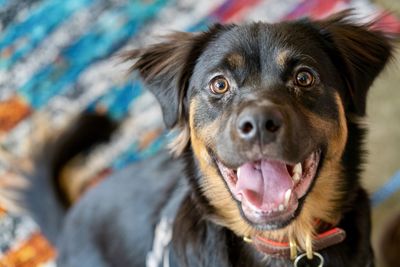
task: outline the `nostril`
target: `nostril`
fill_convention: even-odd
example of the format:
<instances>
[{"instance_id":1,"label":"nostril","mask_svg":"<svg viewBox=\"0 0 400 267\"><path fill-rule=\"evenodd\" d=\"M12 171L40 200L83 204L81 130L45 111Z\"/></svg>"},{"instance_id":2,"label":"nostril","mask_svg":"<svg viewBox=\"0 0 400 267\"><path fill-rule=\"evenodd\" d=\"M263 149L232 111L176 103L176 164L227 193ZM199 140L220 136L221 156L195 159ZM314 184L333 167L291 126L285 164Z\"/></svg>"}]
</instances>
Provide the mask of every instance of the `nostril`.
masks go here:
<instances>
[{"instance_id":1,"label":"nostril","mask_svg":"<svg viewBox=\"0 0 400 267\"><path fill-rule=\"evenodd\" d=\"M252 131L254 127L252 123L248 121L246 122L244 122L240 127L241 132L244 134L249 134L251 131L252 133Z\"/></svg>"},{"instance_id":2,"label":"nostril","mask_svg":"<svg viewBox=\"0 0 400 267\"><path fill-rule=\"evenodd\" d=\"M240 120L237 126L237 131L241 139L249 140L255 137L257 133L257 126L256 122L253 117L245 117Z\"/></svg>"},{"instance_id":3,"label":"nostril","mask_svg":"<svg viewBox=\"0 0 400 267\"><path fill-rule=\"evenodd\" d=\"M265 125L265 129L270 132L273 133L277 131L280 127L277 123L272 120L267 120L266 124Z\"/></svg>"}]
</instances>

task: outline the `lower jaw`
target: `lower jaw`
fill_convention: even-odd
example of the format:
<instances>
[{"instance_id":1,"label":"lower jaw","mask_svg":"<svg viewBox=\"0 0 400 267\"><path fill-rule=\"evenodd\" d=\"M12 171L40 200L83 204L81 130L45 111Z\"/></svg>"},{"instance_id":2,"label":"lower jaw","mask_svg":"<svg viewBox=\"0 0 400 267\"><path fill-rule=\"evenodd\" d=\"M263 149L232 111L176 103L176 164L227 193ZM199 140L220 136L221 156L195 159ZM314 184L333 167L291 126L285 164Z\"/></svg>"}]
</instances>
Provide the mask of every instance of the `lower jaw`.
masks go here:
<instances>
[{"instance_id":1,"label":"lower jaw","mask_svg":"<svg viewBox=\"0 0 400 267\"><path fill-rule=\"evenodd\" d=\"M268 230L275 230L283 228L287 226L296 218L300 211L302 204L298 201L289 207L286 211L277 213L271 212L259 212L254 210L245 203L241 202L238 203L242 216L247 222L249 224L257 230L263 231Z\"/></svg>"}]
</instances>

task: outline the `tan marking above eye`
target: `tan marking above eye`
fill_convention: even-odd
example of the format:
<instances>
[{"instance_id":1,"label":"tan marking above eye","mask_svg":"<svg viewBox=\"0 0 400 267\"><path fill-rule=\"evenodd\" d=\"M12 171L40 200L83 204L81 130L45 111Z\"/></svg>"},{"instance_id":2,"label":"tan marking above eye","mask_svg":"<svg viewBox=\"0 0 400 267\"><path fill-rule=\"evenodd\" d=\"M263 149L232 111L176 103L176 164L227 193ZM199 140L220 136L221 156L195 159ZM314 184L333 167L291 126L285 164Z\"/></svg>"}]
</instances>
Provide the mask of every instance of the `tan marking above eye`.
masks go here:
<instances>
[{"instance_id":1,"label":"tan marking above eye","mask_svg":"<svg viewBox=\"0 0 400 267\"><path fill-rule=\"evenodd\" d=\"M314 74L309 70L305 69L301 69L296 73L295 77L295 81L296 85L303 87L309 87L313 85L315 81L315 79Z\"/></svg>"},{"instance_id":2,"label":"tan marking above eye","mask_svg":"<svg viewBox=\"0 0 400 267\"><path fill-rule=\"evenodd\" d=\"M238 53L230 53L226 58L227 63L228 63L231 68L240 68L244 67L245 63L245 60L243 56Z\"/></svg>"},{"instance_id":3,"label":"tan marking above eye","mask_svg":"<svg viewBox=\"0 0 400 267\"><path fill-rule=\"evenodd\" d=\"M227 79L223 76L216 76L210 81L209 86L210 90L215 94L223 94L229 91L230 87L230 85Z\"/></svg>"},{"instance_id":4,"label":"tan marking above eye","mask_svg":"<svg viewBox=\"0 0 400 267\"><path fill-rule=\"evenodd\" d=\"M284 67L286 62L287 61L289 56L290 56L290 51L288 50L282 50L277 53L276 59L275 59L277 64L279 65L277 66Z\"/></svg>"}]
</instances>

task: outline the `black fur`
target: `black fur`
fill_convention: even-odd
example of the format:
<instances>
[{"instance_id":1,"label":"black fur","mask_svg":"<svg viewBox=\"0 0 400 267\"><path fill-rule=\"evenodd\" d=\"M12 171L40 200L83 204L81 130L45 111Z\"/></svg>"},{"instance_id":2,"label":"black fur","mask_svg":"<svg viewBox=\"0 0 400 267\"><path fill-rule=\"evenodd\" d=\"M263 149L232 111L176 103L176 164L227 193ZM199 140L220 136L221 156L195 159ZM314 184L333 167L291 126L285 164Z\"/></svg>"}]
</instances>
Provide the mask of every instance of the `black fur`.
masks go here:
<instances>
[{"instance_id":1,"label":"black fur","mask_svg":"<svg viewBox=\"0 0 400 267\"><path fill-rule=\"evenodd\" d=\"M288 132L275 137L266 147L268 157L281 159L295 163L304 158L305 154L319 146L325 153L330 141L318 135L323 129L316 129L298 110L306 110L324 120L333 121L338 120L339 110L334 97L337 92L344 104L348 134L340 164L343 169L343 176L337 178L342 194L335 202L340 218L338 225L346 231L347 237L343 242L320 251L328 267L348 266L353 267L373 267L373 254L370 242L370 210L368 196L359 183L364 154L363 145L365 130L357 121L359 117L364 115L367 92L373 81L384 67L391 55L393 48L390 39L380 32L369 30L369 25L356 25L349 20L349 12L321 21L306 20L273 24L255 23L242 26L233 25L225 26L217 25L200 34L182 33L173 34L163 42L144 49L132 51L126 59L138 59L132 68L138 71L161 105L165 123L170 128L188 129L189 107L194 98L201 103L195 107L191 131L199 131L218 120L218 135L210 137L208 153L219 158L229 166L238 166L249 160L255 160L258 152L244 153L254 148L254 144L245 143L232 134L232 122L242 110L263 100L268 100L281 112ZM172 266L227 266L262 267L294 266L291 260L266 257L230 229L219 224L216 210L202 190L202 184L205 176L194 153L195 148L189 141L179 159L173 159L164 154L133 166L109 179L85 195L81 201L68 213L59 243L60 255L59 266L145 266L146 255L151 249L155 225L165 216L172 216L173 233L170 259ZM225 95L214 95L208 89L209 76L215 72L229 73L229 79L236 82L236 92ZM294 71L299 64L311 65L311 70L319 73L318 79L311 89L299 88L291 84ZM274 53L282 49L292 49L291 58L282 67L275 62ZM281 228L297 219L297 215L286 222L270 223L269 228ZM183 191L182 197L175 206L166 212L172 199ZM245 58L232 63L227 57L233 52ZM55 160L55 170L60 170L60 160ZM70 143L73 135L68 135L63 143ZM60 159L71 157L60 152ZM214 161L209 168L217 168ZM314 186L309 190L320 190ZM296 213L301 213L301 205Z\"/></svg>"},{"instance_id":2,"label":"black fur","mask_svg":"<svg viewBox=\"0 0 400 267\"><path fill-rule=\"evenodd\" d=\"M339 73L346 82L348 87L348 93L351 100L351 104L349 111L361 116L365 115L367 94L368 90L378 74L380 73L388 60L391 56L392 50L389 42L382 42L382 36L373 32L366 31L358 26L352 24L348 18L343 18L341 13L328 21L320 24L320 29L330 56L332 61L338 69L343 70ZM364 27L372 26L373 22L369 24Z\"/></svg>"},{"instance_id":3,"label":"black fur","mask_svg":"<svg viewBox=\"0 0 400 267\"><path fill-rule=\"evenodd\" d=\"M169 36L166 41L152 46L145 50L138 50L132 51L126 56L126 60L140 58L131 70L140 69L140 74L148 86L149 90L154 94L159 102L163 112L164 122L168 128L172 128L177 124L182 123L185 107L183 101L186 96L186 90L196 62L191 59L199 57L206 45L222 31L229 29L229 26L224 26L217 24L208 31L195 36L191 34L178 32Z\"/></svg>"},{"instance_id":4,"label":"black fur","mask_svg":"<svg viewBox=\"0 0 400 267\"><path fill-rule=\"evenodd\" d=\"M64 194L64 191L57 178L65 164L80 153L88 153L90 149L99 144L109 140L113 132L117 129L118 125L117 123L106 116L102 114L90 113L84 113L79 116L70 124L70 128L62 133L52 145L50 151L49 150L51 160L50 165L51 167L50 174L53 178L55 188L62 204L68 206L69 204L67 198Z\"/></svg>"}]
</instances>

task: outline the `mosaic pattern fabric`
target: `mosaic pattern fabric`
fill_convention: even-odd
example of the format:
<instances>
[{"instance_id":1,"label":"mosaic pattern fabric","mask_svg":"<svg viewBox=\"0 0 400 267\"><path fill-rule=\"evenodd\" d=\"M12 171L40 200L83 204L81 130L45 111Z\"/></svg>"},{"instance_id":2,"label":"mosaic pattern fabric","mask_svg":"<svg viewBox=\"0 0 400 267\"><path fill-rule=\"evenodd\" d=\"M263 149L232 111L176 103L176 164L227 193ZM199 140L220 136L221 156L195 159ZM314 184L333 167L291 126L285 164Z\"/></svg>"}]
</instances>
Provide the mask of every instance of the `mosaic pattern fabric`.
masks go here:
<instances>
[{"instance_id":1,"label":"mosaic pattern fabric","mask_svg":"<svg viewBox=\"0 0 400 267\"><path fill-rule=\"evenodd\" d=\"M166 33L170 30L199 31L216 22L238 22L256 20L273 22L285 19L293 19L308 15L318 18L349 7L355 8L362 18L374 16L383 12L367 1L333 0L207 0L203 1L177 0L74 0L63 1L42 0L0 0L0 151L17 158L25 159L30 157L29 140L36 134L39 118L45 118L47 128L56 129L80 111L88 110L105 112L118 121L123 119L123 125L111 142L93 152L87 164L87 171L81 174L88 180L105 172L109 173L122 168L135 161L144 159L164 146L169 137L165 135L159 109L154 99L143 87L134 75L127 76L128 65L120 63L118 56L122 51L147 44L155 40L155 36ZM16 215L3 211L0 216L0 266L51 266L55 251L41 235L37 225L26 214ZM400 24L393 16L384 16L379 23L388 31L400 32ZM0 180L11 171L16 172L6 157L2 157L0 152Z\"/></svg>"},{"instance_id":2,"label":"mosaic pattern fabric","mask_svg":"<svg viewBox=\"0 0 400 267\"><path fill-rule=\"evenodd\" d=\"M56 252L54 248L40 232L37 226L29 216L25 215L9 213L2 209L0 211L0 266L12 267L16 266L21 267L31 267L35 266L50 267L55 265L53 261L56 254Z\"/></svg>"}]
</instances>

